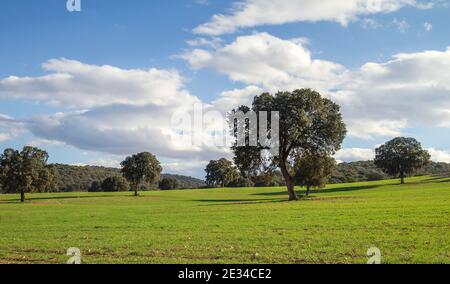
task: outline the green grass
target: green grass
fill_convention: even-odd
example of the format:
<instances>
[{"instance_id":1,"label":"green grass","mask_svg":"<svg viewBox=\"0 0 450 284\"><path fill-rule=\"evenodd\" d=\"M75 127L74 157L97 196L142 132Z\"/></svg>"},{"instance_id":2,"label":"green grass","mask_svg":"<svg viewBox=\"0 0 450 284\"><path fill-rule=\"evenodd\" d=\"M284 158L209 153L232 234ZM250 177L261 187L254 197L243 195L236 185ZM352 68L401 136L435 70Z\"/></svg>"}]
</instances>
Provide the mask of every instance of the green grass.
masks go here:
<instances>
[{"instance_id":1,"label":"green grass","mask_svg":"<svg viewBox=\"0 0 450 284\"><path fill-rule=\"evenodd\" d=\"M27 204L18 204L16 195L0 195L0 263L65 263L68 258L65 254L68 247L77 247L81 249L83 263L367 263L366 251L371 247L377 247L381 250L383 263L450 263L450 178L421 177L407 180L408 185L400 186L398 180L334 185L298 202L286 202L287 195L285 188L226 189L154 192L147 192L136 198L129 193L117 193L29 194Z\"/></svg>"}]
</instances>

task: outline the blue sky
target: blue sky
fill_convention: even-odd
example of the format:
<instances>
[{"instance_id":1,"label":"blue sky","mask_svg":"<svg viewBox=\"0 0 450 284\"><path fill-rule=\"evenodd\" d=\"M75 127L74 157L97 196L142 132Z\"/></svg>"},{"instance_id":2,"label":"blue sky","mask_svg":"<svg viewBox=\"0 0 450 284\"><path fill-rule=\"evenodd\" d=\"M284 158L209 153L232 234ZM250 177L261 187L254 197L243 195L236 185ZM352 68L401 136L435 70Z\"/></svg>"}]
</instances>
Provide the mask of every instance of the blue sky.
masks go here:
<instances>
[{"instance_id":1,"label":"blue sky","mask_svg":"<svg viewBox=\"0 0 450 284\"><path fill-rule=\"evenodd\" d=\"M314 88L340 103L349 129L349 135L336 159L348 161L370 158L374 147L397 135L414 136L432 152L433 160L450 162L450 76L450 59L448 31L450 7L446 1L374 0L376 6L370 6L366 0L350 0L354 5L339 6L338 1L283 0L271 1L218 1L181 0L165 1L81 0L82 11L69 13L66 8L66 0L3 0L0 9L0 148L12 147L19 148L28 143L41 147L50 152L51 162L115 166L125 156L139 150L147 150L156 153L165 167L165 171L202 177L206 160L230 155L223 149L193 148L157 141L158 133L170 132L170 113L199 101L224 111L223 101L239 103L248 102L259 92L306 87Z\"/></svg>"}]
</instances>

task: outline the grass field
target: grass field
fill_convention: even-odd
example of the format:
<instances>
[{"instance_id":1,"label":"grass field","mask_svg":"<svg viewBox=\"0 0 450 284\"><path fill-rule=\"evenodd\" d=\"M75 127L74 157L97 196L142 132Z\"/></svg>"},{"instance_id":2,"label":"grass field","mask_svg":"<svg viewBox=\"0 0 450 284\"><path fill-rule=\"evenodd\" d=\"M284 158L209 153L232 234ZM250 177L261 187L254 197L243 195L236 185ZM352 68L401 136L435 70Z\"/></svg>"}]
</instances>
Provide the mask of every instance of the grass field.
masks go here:
<instances>
[{"instance_id":1,"label":"grass field","mask_svg":"<svg viewBox=\"0 0 450 284\"><path fill-rule=\"evenodd\" d=\"M408 179L408 185L400 186L398 180L334 185L298 202L286 202L286 188L223 189L155 192L147 192L136 198L129 193L83 193L39 194L27 195L28 203L18 204L16 195L0 195L0 263L63 263L67 262L66 250L70 247L81 248L83 263L367 263L366 252L371 247L377 247L382 251L382 263L450 263L450 178L421 177Z\"/></svg>"}]
</instances>

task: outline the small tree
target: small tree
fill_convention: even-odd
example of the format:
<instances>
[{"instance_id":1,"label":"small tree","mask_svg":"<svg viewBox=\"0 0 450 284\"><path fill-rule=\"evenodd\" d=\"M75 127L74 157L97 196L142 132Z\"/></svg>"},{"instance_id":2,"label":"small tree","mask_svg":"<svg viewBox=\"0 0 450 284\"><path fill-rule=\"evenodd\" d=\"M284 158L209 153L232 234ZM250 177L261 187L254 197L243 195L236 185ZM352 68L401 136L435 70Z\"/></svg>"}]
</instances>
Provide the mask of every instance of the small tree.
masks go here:
<instances>
[{"instance_id":1,"label":"small tree","mask_svg":"<svg viewBox=\"0 0 450 284\"><path fill-rule=\"evenodd\" d=\"M399 137L390 141L376 149L375 165L391 176L399 176L401 179L401 184L405 183L405 177L410 174L426 165L430 162L430 154L422 148L421 144L415 138L409 138Z\"/></svg>"},{"instance_id":2,"label":"small tree","mask_svg":"<svg viewBox=\"0 0 450 284\"><path fill-rule=\"evenodd\" d=\"M179 182L176 178L172 177L165 177L160 181L159 186L159 188L162 190L171 190L176 189L180 187L180 183Z\"/></svg>"},{"instance_id":3,"label":"small tree","mask_svg":"<svg viewBox=\"0 0 450 284\"><path fill-rule=\"evenodd\" d=\"M122 169L121 171L123 175L130 183L135 192L135 196L138 196L139 185L144 181L151 184L159 180L162 169L160 163L155 156L148 152L144 152L132 156L127 158L121 163Z\"/></svg>"},{"instance_id":4,"label":"small tree","mask_svg":"<svg viewBox=\"0 0 450 284\"><path fill-rule=\"evenodd\" d=\"M39 178L45 175L49 176L52 174L50 169L48 172L44 173L47 166L48 154L43 150L33 147L25 146L21 152L13 149L6 149L0 157L0 177L2 185L4 191L10 193L20 193L20 198L21 202L25 202L25 193L35 191L37 187L41 188L47 186L47 184L43 185L43 182ZM48 180L54 180L53 177Z\"/></svg>"},{"instance_id":5,"label":"small tree","mask_svg":"<svg viewBox=\"0 0 450 284\"><path fill-rule=\"evenodd\" d=\"M298 185L306 187L306 196L309 196L310 190L312 188L321 188L325 187L329 177L331 175L336 164L334 158L328 156L312 155L314 154L305 153L296 159L294 168L295 170L295 180Z\"/></svg>"},{"instance_id":6,"label":"small tree","mask_svg":"<svg viewBox=\"0 0 450 284\"><path fill-rule=\"evenodd\" d=\"M210 186L219 186L224 187L234 180L238 178L239 174L234 166L232 162L224 158L216 161L214 160L210 161L205 170L207 175L206 176L206 183Z\"/></svg>"},{"instance_id":7,"label":"small tree","mask_svg":"<svg viewBox=\"0 0 450 284\"><path fill-rule=\"evenodd\" d=\"M115 177L110 177L105 179L101 184L101 188L103 192L122 192L129 191L130 187L128 182L124 177L120 176L113 176Z\"/></svg>"}]
</instances>

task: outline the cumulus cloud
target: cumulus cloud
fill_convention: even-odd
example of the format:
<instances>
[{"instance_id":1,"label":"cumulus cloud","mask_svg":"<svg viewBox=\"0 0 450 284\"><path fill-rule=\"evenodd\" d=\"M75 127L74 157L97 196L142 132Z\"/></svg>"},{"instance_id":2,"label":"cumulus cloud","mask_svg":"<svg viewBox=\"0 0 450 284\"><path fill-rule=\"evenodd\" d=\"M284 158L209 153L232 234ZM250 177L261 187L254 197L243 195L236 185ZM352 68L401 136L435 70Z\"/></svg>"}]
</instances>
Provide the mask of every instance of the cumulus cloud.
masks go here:
<instances>
[{"instance_id":1,"label":"cumulus cloud","mask_svg":"<svg viewBox=\"0 0 450 284\"><path fill-rule=\"evenodd\" d=\"M222 14L217 14L212 17L210 21L199 26L194 29L195 34L218 35L235 32L241 28L249 28L264 25L277 25L296 22L307 22L330 21L338 23L346 27L349 23L358 19L358 17L383 13L388 13L396 11L404 7L412 7L423 9L432 7L432 2L422 2L414 0L347 0L343 1L327 0L242 0L234 3L231 13L226 15Z\"/></svg>"},{"instance_id":2,"label":"cumulus cloud","mask_svg":"<svg viewBox=\"0 0 450 284\"><path fill-rule=\"evenodd\" d=\"M430 149L427 149L431 156L431 160L437 162L443 162L450 163L450 152L447 151L437 150L433 148L428 148Z\"/></svg>"},{"instance_id":3,"label":"cumulus cloud","mask_svg":"<svg viewBox=\"0 0 450 284\"><path fill-rule=\"evenodd\" d=\"M267 91L290 90L307 87L315 89L340 104L348 127L350 136L367 139L377 136L397 136L402 134L402 130L409 127L430 126L450 127L450 81L448 77L450 70L450 48L443 51L427 51L394 55L389 61L382 63L367 63L354 71L332 62L312 58L311 52L302 42L277 38L264 32L251 35L238 37L235 41L214 50L197 49L184 53L181 57L188 61L193 69L208 68L226 75L232 80L248 84L252 87L223 93L219 101L226 101L227 105L237 105L251 101L256 92Z\"/></svg>"},{"instance_id":4,"label":"cumulus cloud","mask_svg":"<svg viewBox=\"0 0 450 284\"><path fill-rule=\"evenodd\" d=\"M347 162L360 161L364 161L373 160L375 155L375 153L373 149L358 148L345 148L347 149L342 149L335 154L335 159L340 161Z\"/></svg>"},{"instance_id":5,"label":"cumulus cloud","mask_svg":"<svg viewBox=\"0 0 450 284\"><path fill-rule=\"evenodd\" d=\"M269 90L290 89L300 85L307 85L320 90L324 90L333 86L347 74L344 67L329 61L313 59L310 52L305 46L305 40L294 39L290 40L284 40L273 36L267 33L258 33L251 35L238 37L234 42L211 51L203 49L197 49L184 53L180 57L188 61L192 68L196 69L209 68L226 75L232 80L252 84L260 85Z\"/></svg>"},{"instance_id":6,"label":"cumulus cloud","mask_svg":"<svg viewBox=\"0 0 450 284\"><path fill-rule=\"evenodd\" d=\"M24 130L24 127L22 122L14 119L12 117L2 114L0 114L0 142L3 142L11 140L15 138L21 134Z\"/></svg>"},{"instance_id":7,"label":"cumulus cloud","mask_svg":"<svg viewBox=\"0 0 450 284\"><path fill-rule=\"evenodd\" d=\"M192 126L192 114L194 107L203 103L196 97L191 95L183 86L183 79L176 71L155 69L143 70L138 69L128 70L116 67L91 65L72 60L60 59L47 61L43 66L50 74L39 77L9 77L0 81L0 98L32 101L60 106L64 111L50 115L38 115L19 122L8 116L0 115L0 140L11 139L12 127L20 126L38 137L30 143L37 146L52 145L74 146L79 149L122 156L143 151L150 151L162 159L189 159L192 163L229 154L229 149L222 145L215 146L211 132L219 128L220 122L206 116L203 122L204 129L200 129L198 134L205 143L195 144L192 140L192 133L188 132L180 135L179 131L185 131L172 121L174 117L186 119L188 126ZM116 160L93 160L88 164L117 166ZM213 107L205 104L205 112ZM7 127L10 132L3 132Z\"/></svg>"},{"instance_id":8,"label":"cumulus cloud","mask_svg":"<svg viewBox=\"0 0 450 284\"><path fill-rule=\"evenodd\" d=\"M107 65L101 66L86 64L78 61L65 59L53 59L46 62L41 67L50 74L39 77L23 77L11 76L0 80L0 99L20 99L58 106L77 108L87 108L117 104L129 104L136 105L149 104L161 106L165 106L192 99L188 92L183 89L183 78L175 70L162 70L153 68L148 70L134 69L127 70Z\"/></svg>"},{"instance_id":9,"label":"cumulus cloud","mask_svg":"<svg viewBox=\"0 0 450 284\"><path fill-rule=\"evenodd\" d=\"M253 98L257 95L261 94L263 92L261 88L256 86L251 85L241 89L236 89L225 91L220 94L219 98L213 101L213 106L218 109L222 111L222 113L226 113L239 106L244 105L250 106Z\"/></svg>"}]
</instances>

